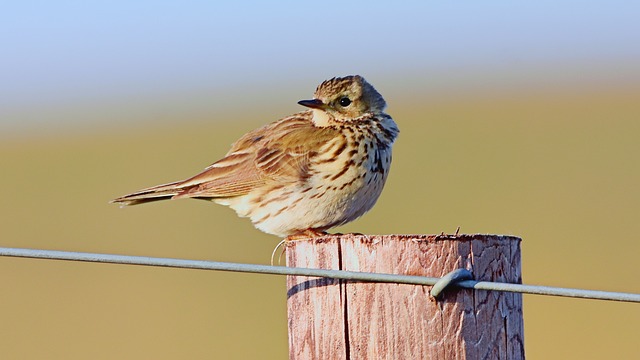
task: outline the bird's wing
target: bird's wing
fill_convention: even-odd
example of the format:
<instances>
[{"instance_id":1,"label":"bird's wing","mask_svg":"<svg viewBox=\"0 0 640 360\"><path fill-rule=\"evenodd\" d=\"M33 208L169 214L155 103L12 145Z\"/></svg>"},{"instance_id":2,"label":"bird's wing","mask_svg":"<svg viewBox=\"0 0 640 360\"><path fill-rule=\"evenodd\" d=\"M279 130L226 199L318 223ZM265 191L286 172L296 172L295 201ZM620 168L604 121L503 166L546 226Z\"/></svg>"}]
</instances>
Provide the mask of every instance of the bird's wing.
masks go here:
<instances>
[{"instance_id":1,"label":"bird's wing","mask_svg":"<svg viewBox=\"0 0 640 360\"><path fill-rule=\"evenodd\" d=\"M248 133L235 142L226 156L208 167L202 172L188 179L156 186L123 196L112 201L125 205L132 205L171 198L226 198L244 195L255 189L268 183L285 184L302 181L309 176L310 159L317 156L320 148L340 136L335 128L314 126L311 120L311 111L296 114Z\"/></svg>"},{"instance_id":2,"label":"bird's wing","mask_svg":"<svg viewBox=\"0 0 640 360\"><path fill-rule=\"evenodd\" d=\"M253 131L239 139L224 158L209 166L201 173L178 184L180 190L174 197L218 198L231 197L247 194L252 190L269 182L286 183L304 180L309 174L310 158L316 156L319 148L336 136L335 129L315 127L310 120L310 114L306 112L297 114Z\"/></svg>"}]
</instances>

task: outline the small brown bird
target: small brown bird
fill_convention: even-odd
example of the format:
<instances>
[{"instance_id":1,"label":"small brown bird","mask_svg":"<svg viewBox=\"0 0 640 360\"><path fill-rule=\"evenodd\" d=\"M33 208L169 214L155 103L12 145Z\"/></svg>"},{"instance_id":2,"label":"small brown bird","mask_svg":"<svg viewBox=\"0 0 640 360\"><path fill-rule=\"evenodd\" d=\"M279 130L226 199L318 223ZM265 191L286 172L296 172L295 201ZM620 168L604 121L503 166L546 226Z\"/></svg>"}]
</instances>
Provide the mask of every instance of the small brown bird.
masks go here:
<instances>
[{"instance_id":1,"label":"small brown bird","mask_svg":"<svg viewBox=\"0 0 640 360\"><path fill-rule=\"evenodd\" d=\"M386 104L381 95L362 77L357 75L330 79L319 85L312 100L302 100L297 103L312 109L289 116L248 133L235 142L225 157L209 166L202 172L185 180L152 187L112 200L122 205L132 205L165 199L192 198L209 200L231 207L242 217L249 217L257 228L267 233L290 239L324 235L326 230L354 220L372 208L381 193L390 169L392 146L399 132L396 123L384 111Z\"/></svg>"}]
</instances>

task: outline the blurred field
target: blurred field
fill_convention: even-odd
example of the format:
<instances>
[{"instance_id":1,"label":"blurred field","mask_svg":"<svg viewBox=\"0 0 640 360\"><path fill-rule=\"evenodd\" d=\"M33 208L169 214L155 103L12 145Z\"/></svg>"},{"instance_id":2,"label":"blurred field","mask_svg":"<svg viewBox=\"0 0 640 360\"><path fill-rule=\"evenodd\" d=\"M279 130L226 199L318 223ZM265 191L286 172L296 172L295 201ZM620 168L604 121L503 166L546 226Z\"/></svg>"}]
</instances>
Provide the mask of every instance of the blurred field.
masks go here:
<instances>
[{"instance_id":1,"label":"blurred field","mask_svg":"<svg viewBox=\"0 0 640 360\"><path fill-rule=\"evenodd\" d=\"M411 95L391 97L381 88L391 106L389 110L401 128L389 183L375 209L360 220L336 231L372 233L437 233L461 226L464 233L514 234L522 237L525 283L640 293L638 265L640 222L640 91L628 90L538 92L424 100ZM0 222L1 246L53 249L257 263L268 263L271 250L280 239L260 233L225 207L198 201L174 201L124 209L106 203L111 198L147 186L192 175L225 153L230 143L246 131L277 117L260 118L253 109L245 118L232 117L223 124L196 118L143 131L139 125L76 135L1 140L0 149ZM4 359L220 358L231 359L282 359L287 357L285 278L273 276L0 258L2 284L0 342ZM535 296L525 296L526 355L531 359L637 359L639 305ZM269 114L289 115L270 109Z\"/></svg>"}]
</instances>

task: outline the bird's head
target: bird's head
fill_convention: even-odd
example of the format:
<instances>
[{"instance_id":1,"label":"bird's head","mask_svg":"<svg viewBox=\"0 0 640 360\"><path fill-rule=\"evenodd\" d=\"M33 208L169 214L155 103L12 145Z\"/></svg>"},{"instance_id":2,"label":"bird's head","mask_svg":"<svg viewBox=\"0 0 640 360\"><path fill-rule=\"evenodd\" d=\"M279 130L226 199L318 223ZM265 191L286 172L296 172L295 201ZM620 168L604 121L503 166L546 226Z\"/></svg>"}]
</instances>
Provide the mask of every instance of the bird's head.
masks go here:
<instances>
[{"instance_id":1,"label":"bird's head","mask_svg":"<svg viewBox=\"0 0 640 360\"><path fill-rule=\"evenodd\" d=\"M312 100L303 100L298 102L299 104L313 109L314 113L314 124L321 126L326 126L332 123L339 122L347 122L356 120L367 114L378 114L383 112L386 104L379 92L361 76L356 75L337 78L333 78L325 81L318 86Z\"/></svg>"}]
</instances>

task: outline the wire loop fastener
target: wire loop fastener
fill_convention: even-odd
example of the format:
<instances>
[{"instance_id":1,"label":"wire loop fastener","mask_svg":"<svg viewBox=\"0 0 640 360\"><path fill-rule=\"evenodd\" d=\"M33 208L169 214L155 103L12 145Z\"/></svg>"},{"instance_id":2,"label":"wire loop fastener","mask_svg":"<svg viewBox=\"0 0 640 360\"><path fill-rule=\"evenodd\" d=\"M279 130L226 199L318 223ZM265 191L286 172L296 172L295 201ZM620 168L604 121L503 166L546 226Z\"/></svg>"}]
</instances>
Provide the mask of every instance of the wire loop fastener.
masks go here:
<instances>
[{"instance_id":1,"label":"wire loop fastener","mask_svg":"<svg viewBox=\"0 0 640 360\"><path fill-rule=\"evenodd\" d=\"M430 292L430 295L435 298L436 298L448 287L457 283L461 281L468 280L473 280L473 274L469 270L463 269L457 269L450 272L443 276L435 283Z\"/></svg>"}]
</instances>

